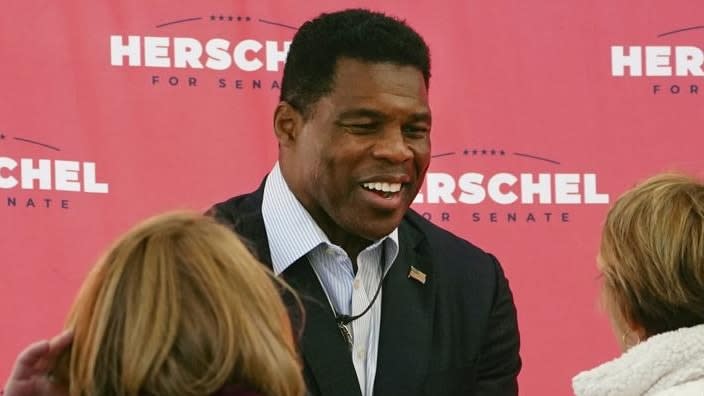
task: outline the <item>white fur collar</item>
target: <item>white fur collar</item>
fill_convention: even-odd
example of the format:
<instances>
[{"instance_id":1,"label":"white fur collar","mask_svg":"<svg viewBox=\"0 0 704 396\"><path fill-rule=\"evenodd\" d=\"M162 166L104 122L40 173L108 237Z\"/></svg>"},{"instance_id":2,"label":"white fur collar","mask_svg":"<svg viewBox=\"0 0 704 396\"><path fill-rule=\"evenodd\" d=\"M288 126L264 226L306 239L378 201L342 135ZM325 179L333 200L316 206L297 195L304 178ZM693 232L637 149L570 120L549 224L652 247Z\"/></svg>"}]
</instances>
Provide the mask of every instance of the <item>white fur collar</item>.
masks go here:
<instances>
[{"instance_id":1,"label":"white fur collar","mask_svg":"<svg viewBox=\"0 0 704 396\"><path fill-rule=\"evenodd\" d=\"M617 358L588 371L582 372L573 378L573 389L576 396L607 396L611 395L630 396L652 395L660 391L682 384L704 378L704 324L656 335L633 347Z\"/></svg>"}]
</instances>

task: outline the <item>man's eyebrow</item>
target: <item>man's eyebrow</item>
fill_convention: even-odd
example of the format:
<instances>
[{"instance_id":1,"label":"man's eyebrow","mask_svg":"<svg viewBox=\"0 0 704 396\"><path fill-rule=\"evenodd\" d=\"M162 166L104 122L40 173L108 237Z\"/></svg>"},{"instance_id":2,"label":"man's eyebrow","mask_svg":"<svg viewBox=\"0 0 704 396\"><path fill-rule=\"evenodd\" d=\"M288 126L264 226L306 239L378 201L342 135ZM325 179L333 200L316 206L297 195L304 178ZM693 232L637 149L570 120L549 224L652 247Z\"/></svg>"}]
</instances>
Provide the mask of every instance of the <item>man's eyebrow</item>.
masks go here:
<instances>
[{"instance_id":1,"label":"man's eyebrow","mask_svg":"<svg viewBox=\"0 0 704 396\"><path fill-rule=\"evenodd\" d=\"M431 113L427 112L421 112L419 113L415 113L410 116L409 119L410 122L424 122L431 123L432 119Z\"/></svg>"},{"instance_id":2,"label":"man's eyebrow","mask_svg":"<svg viewBox=\"0 0 704 396\"><path fill-rule=\"evenodd\" d=\"M375 110L363 108L359 108L357 109L353 109L342 112L337 117L338 120L344 119L359 118L370 118L376 120L384 120L388 117L383 113Z\"/></svg>"},{"instance_id":3,"label":"man's eyebrow","mask_svg":"<svg viewBox=\"0 0 704 396\"><path fill-rule=\"evenodd\" d=\"M358 108L345 111L336 116L338 120L361 118L369 118L375 120L384 121L389 118L385 113L375 110L363 108ZM411 122L425 122L429 123L433 120L430 112L424 111L422 112L414 113L410 115L408 121Z\"/></svg>"}]
</instances>

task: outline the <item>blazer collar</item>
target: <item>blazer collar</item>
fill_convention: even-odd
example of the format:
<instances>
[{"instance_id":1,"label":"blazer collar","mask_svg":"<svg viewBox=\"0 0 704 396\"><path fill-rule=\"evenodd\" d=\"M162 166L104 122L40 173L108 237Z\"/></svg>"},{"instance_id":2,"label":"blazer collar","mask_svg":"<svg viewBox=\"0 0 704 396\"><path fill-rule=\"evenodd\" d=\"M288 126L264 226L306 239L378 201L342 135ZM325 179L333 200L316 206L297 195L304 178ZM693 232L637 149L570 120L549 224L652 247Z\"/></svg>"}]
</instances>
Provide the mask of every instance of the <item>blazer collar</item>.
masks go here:
<instances>
[{"instance_id":1,"label":"blazer collar","mask_svg":"<svg viewBox=\"0 0 704 396\"><path fill-rule=\"evenodd\" d=\"M433 269L429 247L424 235L409 220L407 214L399 230L399 239L400 249L398 257L384 281L382 301L382 317L379 344L379 351L374 394L378 395L395 394L415 394L421 389L427 370L428 357L432 354L431 347L433 319L436 293ZM424 283L419 280L419 273L426 275ZM416 277L410 275L412 266Z\"/></svg>"},{"instance_id":2,"label":"blazer collar","mask_svg":"<svg viewBox=\"0 0 704 396\"><path fill-rule=\"evenodd\" d=\"M288 267L281 275L297 292L303 307L303 319L295 308L289 309L294 329L303 327L302 336L299 340L299 347L306 366L305 374L309 387L318 389L321 396L362 396L352 361L352 357L336 323L325 294L314 272L304 256ZM232 226L257 255L258 259L272 269L272 261L261 206L263 199L264 182L257 190L248 196L233 216L237 219ZM290 308L296 302L284 292L284 299Z\"/></svg>"},{"instance_id":3,"label":"blazer collar","mask_svg":"<svg viewBox=\"0 0 704 396\"><path fill-rule=\"evenodd\" d=\"M427 371L427 358L431 353L432 327L436 292L434 287L433 270L429 248L423 234L406 215L399 228L399 254L383 282L382 309L378 359L374 394L417 394ZM285 280L298 292L305 311L304 330L300 345L303 358L310 372L308 381L314 381L322 396L362 396L352 361L352 357L335 321L334 316L321 285L307 260L303 257L287 268L282 274ZM237 215L238 219L233 228L252 244L258 258L271 268L271 257L261 210L264 182ZM427 279L424 284L409 276L412 267L425 274ZM294 316L293 323L300 322Z\"/></svg>"},{"instance_id":4,"label":"blazer collar","mask_svg":"<svg viewBox=\"0 0 704 396\"><path fill-rule=\"evenodd\" d=\"M361 392L352 360L352 356L335 320L334 315L323 289L307 259L303 257L287 268L283 274L284 279L297 291L304 308L304 330L300 344L303 358L322 396L361 396Z\"/></svg>"},{"instance_id":5,"label":"blazer collar","mask_svg":"<svg viewBox=\"0 0 704 396\"><path fill-rule=\"evenodd\" d=\"M378 395L395 394L414 394L422 387L427 369L427 358L431 353L432 328L435 300L432 265L424 235L405 220L399 230L400 253L383 281L382 316L374 393ZM361 395L351 355L337 325L323 289L306 259L301 258L283 273L284 279L298 291L302 300L305 312L304 332L301 342L303 357L322 395L348 396ZM426 275L425 284L409 275L412 267Z\"/></svg>"}]
</instances>

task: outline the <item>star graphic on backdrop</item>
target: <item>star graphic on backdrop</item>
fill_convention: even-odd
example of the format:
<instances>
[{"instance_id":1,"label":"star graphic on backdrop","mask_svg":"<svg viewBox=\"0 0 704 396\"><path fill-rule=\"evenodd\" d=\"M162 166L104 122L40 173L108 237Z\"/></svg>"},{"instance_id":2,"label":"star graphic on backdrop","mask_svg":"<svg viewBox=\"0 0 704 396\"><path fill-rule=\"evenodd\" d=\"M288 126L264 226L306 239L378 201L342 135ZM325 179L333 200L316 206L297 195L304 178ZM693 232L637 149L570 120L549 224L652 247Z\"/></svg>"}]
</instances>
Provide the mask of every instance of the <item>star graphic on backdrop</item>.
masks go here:
<instances>
[{"instance_id":1,"label":"star graphic on backdrop","mask_svg":"<svg viewBox=\"0 0 704 396\"><path fill-rule=\"evenodd\" d=\"M490 153L492 154L490 155L495 155L496 154L496 150L492 149Z\"/></svg>"},{"instance_id":2,"label":"star graphic on backdrop","mask_svg":"<svg viewBox=\"0 0 704 396\"><path fill-rule=\"evenodd\" d=\"M5 135L2 133L0 133L0 140L4 140L5 139Z\"/></svg>"},{"instance_id":3,"label":"star graphic on backdrop","mask_svg":"<svg viewBox=\"0 0 704 396\"><path fill-rule=\"evenodd\" d=\"M234 17L233 19L233 16L228 16L228 21L233 21Z\"/></svg>"},{"instance_id":4,"label":"star graphic on backdrop","mask_svg":"<svg viewBox=\"0 0 704 396\"><path fill-rule=\"evenodd\" d=\"M474 149L473 151L472 149L472 154L475 155L477 155L478 151L479 150Z\"/></svg>"},{"instance_id":5,"label":"star graphic on backdrop","mask_svg":"<svg viewBox=\"0 0 704 396\"><path fill-rule=\"evenodd\" d=\"M501 156L505 155L505 151L504 150L500 150L500 155L503 155Z\"/></svg>"},{"instance_id":6,"label":"star graphic on backdrop","mask_svg":"<svg viewBox=\"0 0 704 396\"><path fill-rule=\"evenodd\" d=\"M487 150L483 149L484 150L481 150L482 155L486 155L487 154Z\"/></svg>"},{"instance_id":7,"label":"star graphic on backdrop","mask_svg":"<svg viewBox=\"0 0 704 396\"><path fill-rule=\"evenodd\" d=\"M219 18L220 21L222 21L226 18L222 15L220 15Z\"/></svg>"},{"instance_id":8,"label":"star graphic on backdrop","mask_svg":"<svg viewBox=\"0 0 704 396\"><path fill-rule=\"evenodd\" d=\"M210 18L211 22L212 21L216 20L216 16L215 15L211 15Z\"/></svg>"},{"instance_id":9,"label":"star graphic on backdrop","mask_svg":"<svg viewBox=\"0 0 704 396\"><path fill-rule=\"evenodd\" d=\"M466 148L463 152L464 155L468 155L469 154L469 150L467 149Z\"/></svg>"},{"instance_id":10,"label":"star graphic on backdrop","mask_svg":"<svg viewBox=\"0 0 704 396\"><path fill-rule=\"evenodd\" d=\"M247 21L250 21L251 18L248 16L244 19Z\"/></svg>"}]
</instances>

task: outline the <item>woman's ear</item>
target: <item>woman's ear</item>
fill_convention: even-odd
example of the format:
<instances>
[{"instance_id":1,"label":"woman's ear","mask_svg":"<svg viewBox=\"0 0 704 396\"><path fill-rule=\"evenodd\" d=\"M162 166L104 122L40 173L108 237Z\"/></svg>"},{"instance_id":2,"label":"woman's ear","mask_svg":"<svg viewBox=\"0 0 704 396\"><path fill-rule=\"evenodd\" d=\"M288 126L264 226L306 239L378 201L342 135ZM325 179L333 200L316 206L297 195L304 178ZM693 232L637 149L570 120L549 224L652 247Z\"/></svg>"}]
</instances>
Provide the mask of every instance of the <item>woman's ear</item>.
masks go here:
<instances>
[{"instance_id":1,"label":"woman's ear","mask_svg":"<svg viewBox=\"0 0 704 396\"><path fill-rule=\"evenodd\" d=\"M648 335L644 327L629 318L626 318L626 324L632 333L637 336L638 342L640 342L645 341L648 337Z\"/></svg>"},{"instance_id":2,"label":"woman's ear","mask_svg":"<svg viewBox=\"0 0 704 396\"><path fill-rule=\"evenodd\" d=\"M280 146L289 146L295 142L299 131L302 127L303 123L303 118L301 114L286 101L281 101L277 106L274 115L274 129L276 137Z\"/></svg>"},{"instance_id":3,"label":"woman's ear","mask_svg":"<svg viewBox=\"0 0 704 396\"><path fill-rule=\"evenodd\" d=\"M646 340L648 336L646 329L634 319L632 315L624 310L623 308L619 308L622 326L622 345L625 350L638 344Z\"/></svg>"}]
</instances>

